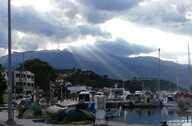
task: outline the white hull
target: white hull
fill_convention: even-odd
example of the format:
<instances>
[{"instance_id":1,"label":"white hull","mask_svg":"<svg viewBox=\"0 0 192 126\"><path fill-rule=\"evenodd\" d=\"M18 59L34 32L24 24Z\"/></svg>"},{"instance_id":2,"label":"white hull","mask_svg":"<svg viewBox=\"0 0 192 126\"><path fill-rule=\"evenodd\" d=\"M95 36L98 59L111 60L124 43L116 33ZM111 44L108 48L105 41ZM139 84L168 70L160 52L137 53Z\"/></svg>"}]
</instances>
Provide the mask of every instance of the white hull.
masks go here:
<instances>
[{"instance_id":1,"label":"white hull","mask_svg":"<svg viewBox=\"0 0 192 126\"><path fill-rule=\"evenodd\" d=\"M167 103L163 102L163 104L162 102L163 106L168 107L178 107L178 104L175 102L171 102Z\"/></svg>"}]
</instances>

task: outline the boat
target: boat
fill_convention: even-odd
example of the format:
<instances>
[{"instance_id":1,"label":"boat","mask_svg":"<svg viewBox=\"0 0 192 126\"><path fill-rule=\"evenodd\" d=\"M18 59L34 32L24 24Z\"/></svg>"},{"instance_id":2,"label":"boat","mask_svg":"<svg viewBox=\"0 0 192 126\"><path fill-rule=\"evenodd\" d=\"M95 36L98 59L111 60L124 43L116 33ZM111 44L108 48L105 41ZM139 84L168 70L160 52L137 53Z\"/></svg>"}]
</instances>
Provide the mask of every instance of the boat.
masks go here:
<instances>
[{"instance_id":1,"label":"boat","mask_svg":"<svg viewBox=\"0 0 192 126\"><path fill-rule=\"evenodd\" d=\"M91 92L86 90L85 91L81 91L78 96L78 101L81 102L93 102L94 98Z\"/></svg>"},{"instance_id":2,"label":"boat","mask_svg":"<svg viewBox=\"0 0 192 126\"><path fill-rule=\"evenodd\" d=\"M108 98L109 101L115 101L124 100L124 93L125 89L123 88L111 88L110 91Z\"/></svg>"},{"instance_id":3,"label":"boat","mask_svg":"<svg viewBox=\"0 0 192 126\"><path fill-rule=\"evenodd\" d=\"M124 88L120 88L114 87L116 88L112 88L111 87L110 92L107 99L106 104L107 108L122 106L124 107L128 107L132 106L131 101L132 93L131 95L130 91L126 91Z\"/></svg>"},{"instance_id":4,"label":"boat","mask_svg":"<svg viewBox=\"0 0 192 126\"><path fill-rule=\"evenodd\" d=\"M174 98L175 98L177 103L178 103L178 105L182 110L187 111L191 111L192 109L192 87L191 80L192 82L191 77L192 72L191 69L191 62L190 55L189 46L189 42L188 45L188 77L189 87L189 91L179 91L175 93Z\"/></svg>"},{"instance_id":5,"label":"boat","mask_svg":"<svg viewBox=\"0 0 192 126\"><path fill-rule=\"evenodd\" d=\"M174 94L169 94L164 97L162 102L163 106L168 107L178 107L178 104L175 99L173 95Z\"/></svg>"},{"instance_id":6,"label":"boat","mask_svg":"<svg viewBox=\"0 0 192 126\"><path fill-rule=\"evenodd\" d=\"M105 114L106 118L108 118L119 117L122 109L122 106L119 106L111 108L106 108L105 113L106 111L106 116ZM95 103L90 103L87 108L87 110L94 114L95 115L96 114Z\"/></svg>"},{"instance_id":7,"label":"boat","mask_svg":"<svg viewBox=\"0 0 192 126\"><path fill-rule=\"evenodd\" d=\"M192 109L192 92L188 91L190 92L186 92L181 91L177 92L174 96L175 99L178 104L178 105L182 110L187 111L191 111Z\"/></svg>"},{"instance_id":8,"label":"boat","mask_svg":"<svg viewBox=\"0 0 192 126\"><path fill-rule=\"evenodd\" d=\"M135 91L135 93L132 100L132 107L142 107L146 108L151 107L160 107L162 106L162 102L158 99L153 97L153 93L152 95L151 91L147 90L142 90L144 91Z\"/></svg>"}]
</instances>

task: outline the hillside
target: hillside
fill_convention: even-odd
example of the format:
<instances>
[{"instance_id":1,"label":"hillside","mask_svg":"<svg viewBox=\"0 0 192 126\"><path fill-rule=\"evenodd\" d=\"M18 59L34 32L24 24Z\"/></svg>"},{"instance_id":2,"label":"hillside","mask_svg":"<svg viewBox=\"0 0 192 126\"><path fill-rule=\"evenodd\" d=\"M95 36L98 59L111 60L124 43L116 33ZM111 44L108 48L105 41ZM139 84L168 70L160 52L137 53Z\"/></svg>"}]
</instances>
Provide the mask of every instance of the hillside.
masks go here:
<instances>
[{"instance_id":1,"label":"hillside","mask_svg":"<svg viewBox=\"0 0 192 126\"><path fill-rule=\"evenodd\" d=\"M38 58L42 60L47 62L56 69L69 69L75 67L79 68L83 70L91 70L100 75L106 75L110 78L116 79L119 80L129 80L135 77L139 77L156 78L158 73L157 69L158 63L158 59L154 57L134 57L136 58L122 57L116 56L109 54L105 54L98 52L91 52L93 53L87 52L82 54L78 52L71 52L67 50L59 51L58 50L54 51L49 51L45 50L43 51L39 51L32 53L26 54L24 60ZM187 83L188 71L188 66L174 63L174 62L160 60L160 78L163 80L167 80L176 83L177 77L176 73L177 73L176 69L178 66L178 72L179 82L178 82L182 87L186 88L188 87ZM12 63L13 68L17 68L18 64L22 62L22 55L17 53L14 53L12 57ZM2 56L4 57L0 57L0 63L4 65L5 66L7 66L7 56ZM85 55L88 54L90 55Z\"/></svg>"},{"instance_id":2,"label":"hillside","mask_svg":"<svg viewBox=\"0 0 192 126\"><path fill-rule=\"evenodd\" d=\"M92 71L83 71L80 69L75 68L73 69L69 69L57 70L58 75L59 74L67 74L69 75L66 78L65 76L65 80L71 82L72 84L85 85L90 86L94 88L113 87L116 83L118 86L119 87L123 87L131 92L135 92L136 90L149 89L152 91L156 91L157 89L157 79L153 78L134 78L130 80L125 81L113 79L108 78L106 75L102 76L101 76L97 74ZM176 90L177 88L177 86L175 84L165 80L161 80L160 83L160 90ZM69 74L68 73L71 73Z\"/></svg>"}]
</instances>

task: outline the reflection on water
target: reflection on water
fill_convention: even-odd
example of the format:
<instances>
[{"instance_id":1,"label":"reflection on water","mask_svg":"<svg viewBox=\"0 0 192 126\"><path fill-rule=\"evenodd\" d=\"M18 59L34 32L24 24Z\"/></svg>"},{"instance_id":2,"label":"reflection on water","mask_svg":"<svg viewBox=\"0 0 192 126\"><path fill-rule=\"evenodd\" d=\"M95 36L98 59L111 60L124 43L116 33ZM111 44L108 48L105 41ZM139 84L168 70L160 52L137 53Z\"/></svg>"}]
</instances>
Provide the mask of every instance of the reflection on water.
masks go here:
<instances>
[{"instance_id":1,"label":"reflection on water","mask_svg":"<svg viewBox=\"0 0 192 126\"><path fill-rule=\"evenodd\" d=\"M117 118L115 118L112 120L119 121L124 121L125 123L134 124L145 124L150 125L157 126L161 124L161 121L166 121L173 124L177 122L177 123L182 124L183 120L186 120L187 118L186 113L182 112L178 107L170 107L168 108L165 107L161 108L137 108L129 109L131 108L123 109L122 108L121 116ZM191 116L190 117L191 119Z\"/></svg>"}]
</instances>

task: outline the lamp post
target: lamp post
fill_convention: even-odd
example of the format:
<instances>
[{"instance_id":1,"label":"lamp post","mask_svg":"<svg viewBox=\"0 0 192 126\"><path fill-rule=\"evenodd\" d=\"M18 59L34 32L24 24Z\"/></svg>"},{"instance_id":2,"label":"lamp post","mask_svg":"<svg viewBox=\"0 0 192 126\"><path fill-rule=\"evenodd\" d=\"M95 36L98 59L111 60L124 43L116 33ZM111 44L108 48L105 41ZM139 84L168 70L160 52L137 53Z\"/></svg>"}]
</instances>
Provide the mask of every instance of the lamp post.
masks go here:
<instances>
[{"instance_id":1,"label":"lamp post","mask_svg":"<svg viewBox=\"0 0 192 126\"><path fill-rule=\"evenodd\" d=\"M15 114L13 114L14 110L12 113L12 74L11 63L12 65L11 61L12 63L11 56L11 0L8 0L8 119L6 123L9 124L15 124L13 115Z\"/></svg>"},{"instance_id":2,"label":"lamp post","mask_svg":"<svg viewBox=\"0 0 192 126\"><path fill-rule=\"evenodd\" d=\"M25 71L24 61L25 63L25 54L35 52L33 51L29 51L21 52L13 51L13 53L17 53L22 55L22 68L21 72L22 70L21 74L20 79L21 77L20 82L24 89L24 81L26 81L26 77L25 79L26 76L25 74L27 73L23 71ZM24 94L26 94L25 88L24 90ZM33 92L35 87L36 86L33 86ZM24 76L24 75L25 75L25 76Z\"/></svg>"},{"instance_id":3,"label":"lamp post","mask_svg":"<svg viewBox=\"0 0 192 126\"><path fill-rule=\"evenodd\" d=\"M50 83L49 87L50 85L50 106L51 104L52 92L51 93L52 88L51 90L52 83Z\"/></svg>"},{"instance_id":4,"label":"lamp post","mask_svg":"<svg viewBox=\"0 0 192 126\"><path fill-rule=\"evenodd\" d=\"M72 84L70 82L66 82L68 83L65 83L65 101L67 97L66 98L67 92L66 93L67 89L66 91L67 87L67 86L71 86Z\"/></svg>"},{"instance_id":5,"label":"lamp post","mask_svg":"<svg viewBox=\"0 0 192 126\"><path fill-rule=\"evenodd\" d=\"M61 101L63 101L63 89L64 83L63 82L60 84L61 88Z\"/></svg>"}]
</instances>

